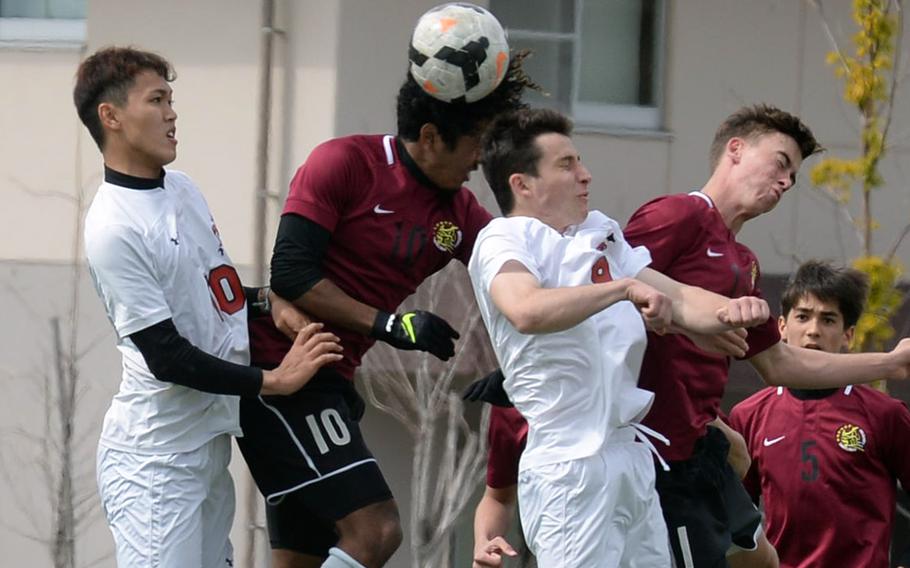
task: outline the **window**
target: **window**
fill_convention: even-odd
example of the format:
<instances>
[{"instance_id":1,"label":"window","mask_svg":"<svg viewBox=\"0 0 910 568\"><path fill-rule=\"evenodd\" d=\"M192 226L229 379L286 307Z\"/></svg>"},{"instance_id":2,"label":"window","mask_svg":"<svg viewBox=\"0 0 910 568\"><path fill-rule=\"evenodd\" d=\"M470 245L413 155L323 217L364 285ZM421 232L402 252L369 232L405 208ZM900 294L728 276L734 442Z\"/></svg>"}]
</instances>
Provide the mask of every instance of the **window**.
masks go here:
<instances>
[{"instance_id":1,"label":"window","mask_svg":"<svg viewBox=\"0 0 910 568\"><path fill-rule=\"evenodd\" d=\"M534 53L526 62L526 71L550 96L531 93L528 98L530 104L553 107L571 115L579 126L611 129L659 130L661 126L661 82L664 44L664 18L665 0L491 0L490 8L507 30L511 49L530 48Z\"/></svg>"},{"instance_id":2,"label":"window","mask_svg":"<svg viewBox=\"0 0 910 568\"><path fill-rule=\"evenodd\" d=\"M80 47L84 41L85 31L86 0L0 0L0 47Z\"/></svg>"}]
</instances>

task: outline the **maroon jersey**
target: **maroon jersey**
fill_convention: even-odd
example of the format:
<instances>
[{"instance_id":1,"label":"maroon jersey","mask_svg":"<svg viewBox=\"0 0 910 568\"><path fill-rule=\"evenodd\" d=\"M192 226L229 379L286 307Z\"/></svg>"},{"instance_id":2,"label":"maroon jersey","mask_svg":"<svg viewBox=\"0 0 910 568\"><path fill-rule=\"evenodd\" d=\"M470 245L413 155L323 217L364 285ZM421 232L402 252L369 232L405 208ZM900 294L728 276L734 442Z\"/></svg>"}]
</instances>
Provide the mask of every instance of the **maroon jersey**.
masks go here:
<instances>
[{"instance_id":1,"label":"maroon jersey","mask_svg":"<svg viewBox=\"0 0 910 568\"><path fill-rule=\"evenodd\" d=\"M801 400L786 388L766 388L733 407L730 418L731 426L743 434L752 458L752 466L744 484L755 499L760 493L764 500L767 536L778 552L782 568L833 566L851 568L888 568L889 550L895 507L896 478L906 487L910 487L910 413L904 403L868 387L855 386L837 390L827 397Z\"/></svg>"},{"instance_id":2,"label":"maroon jersey","mask_svg":"<svg viewBox=\"0 0 910 568\"><path fill-rule=\"evenodd\" d=\"M493 406L491 411L488 437L489 445L486 484L494 488L504 488L517 484L520 457L525 447L528 429L528 424L517 409Z\"/></svg>"},{"instance_id":3,"label":"maroon jersey","mask_svg":"<svg viewBox=\"0 0 910 568\"><path fill-rule=\"evenodd\" d=\"M657 198L643 205L632 216L623 234L632 246L645 245L651 253L652 261L650 267L682 283L697 286L732 298L748 295L761 296L758 286L759 266L754 253L747 247L737 242L708 197L699 192ZM706 433L706 425L715 419L728 377L729 360L725 357L704 353L683 335L673 334L661 336L649 332L648 343L641 370L639 386L655 393L655 400L643 423L668 437L672 445L657 444L658 450L667 460L684 460L691 457L695 441ZM749 358L777 343L780 339L776 322L771 317L766 324L748 330Z\"/></svg>"},{"instance_id":4,"label":"maroon jersey","mask_svg":"<svg viewBox=\"0 0 910 568\"><path fill-rule=\"evenodd\" d=\"M428 277L455 258L467 264L477 234L492 218L466 187L449 193L415 177L414 171L402 162L394 136L358 135L330 140L315 148L291 182L283 214L297 214L317 223L332 233L323 262L323 275L353 298L383 311L392 312ZM268 317L251 323L251 349L254 361L276 364L290 347L291 342L275 329ZM351 378L362 357L375 340L361 334L329 324L325 328L340 337L345 357L333 367L345 377Z\"/></svg>"}]
</instances>

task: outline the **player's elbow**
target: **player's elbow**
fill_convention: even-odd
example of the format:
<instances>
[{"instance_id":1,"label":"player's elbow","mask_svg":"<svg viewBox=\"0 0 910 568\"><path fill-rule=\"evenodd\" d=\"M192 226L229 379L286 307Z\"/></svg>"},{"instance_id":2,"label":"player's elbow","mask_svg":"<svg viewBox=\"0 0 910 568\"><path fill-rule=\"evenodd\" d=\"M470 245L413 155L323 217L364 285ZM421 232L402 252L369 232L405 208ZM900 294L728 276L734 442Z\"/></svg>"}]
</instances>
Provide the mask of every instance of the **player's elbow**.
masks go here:
<instances>
[{"instance_id":1,"label":"player's elbow","mask_svg":"<svg viewBox=\"0 0 910 568\"><path fill-rule=\"evenodd\" d=\"M751 357L748 361L758 373L766 384L773 387L786 386L786 382L795 371L799 370L798 360L794 359L792 351L785 343L779 342L773 346Z\"/></svg>"},{"instance_id":2,"label":"player's elbow","mask_svg":"<svg viewBox=\"0 0 910 568\"><path fill-rule=\"evenodd\" d=\"M515 330L522 334L529 334L542 333L545 329L545 319L541 314L531 310L515 310L508 314L504 314Z\"/></svg>"},{"instance_id":3,"label":"player's elbow","mask_svg":"<svg viewBox=\"0 0 910 568\"><path fill-rule=\"evenodd\" d=\"M781 374L778 369L771 365L765 366L761 366L753 365L756 369L762 379L767 385L772 387L785 386L785 378L782 372Z\"/></svg>"}]
</instances>

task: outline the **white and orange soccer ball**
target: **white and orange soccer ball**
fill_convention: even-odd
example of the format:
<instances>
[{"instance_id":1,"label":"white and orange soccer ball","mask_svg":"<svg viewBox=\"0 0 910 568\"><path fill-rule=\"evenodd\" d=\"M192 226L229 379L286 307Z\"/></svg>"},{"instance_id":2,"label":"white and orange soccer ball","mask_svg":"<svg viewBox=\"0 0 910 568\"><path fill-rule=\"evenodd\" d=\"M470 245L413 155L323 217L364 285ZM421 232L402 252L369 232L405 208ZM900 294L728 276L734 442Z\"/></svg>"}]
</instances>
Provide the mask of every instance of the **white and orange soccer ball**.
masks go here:
<instances>
[{"instance_id":1,"label":"white and orange soccer ball","mask_svg":"<svg viewBox=\"0 0 910 568\"><path fill-rule=\"evenodd\" d=\"M505 32L496 18L487 9L468 3L450 3L435 7L424 14L418 21L413 33L409 49L410 71L417 83L430 95L445 102L474 102L491 93L502 81L508 69L509 51Z\"/></svg>"}]
</instances>

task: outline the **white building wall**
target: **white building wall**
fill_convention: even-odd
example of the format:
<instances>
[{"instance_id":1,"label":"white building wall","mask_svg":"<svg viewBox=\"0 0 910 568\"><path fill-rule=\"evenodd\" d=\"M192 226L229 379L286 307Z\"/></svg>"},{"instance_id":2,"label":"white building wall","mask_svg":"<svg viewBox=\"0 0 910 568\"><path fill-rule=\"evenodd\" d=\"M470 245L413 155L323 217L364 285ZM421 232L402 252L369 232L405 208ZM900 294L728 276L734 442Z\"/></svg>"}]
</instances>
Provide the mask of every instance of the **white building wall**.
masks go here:
<instances>
[{"instance_id":1,"label":"white building wall","mask_svg":"<svg viewBox=\"0 0 910 568\"><path fill-rule=\"evenodd\" d=\"M73 257L74 201L79 194L90 200L101 174L98 151L75 117L71 100L74 71L83 54L74 50L24 50L0 46L0 185L5 205L0 211L0 310L5 314L0 339L1 380L9 395L1 398L0 427L5 468L15 474L0 485L0 546L6 554L0 565L48 565L43 545L26 538L31 529L16 504L24 494L34 501L35 523L47 525L46 494L32 468L43 455L15 432L36 433L42 429L42 398L34 383L49 367L48 319L67 312L69 287L66 278ZM789 0L688 0L669 3L665 96L666 132L634 136L580 130L576 142L594 177L592 204L624 222L639 204L652 196L695 189L708 178L707 149L717 123L743 103L766 101L801 114L833 155L855 153L857 122L824 58L830 49L816 13L806 3ZM109 44L131 44L159 52L174 63L179 155L174 167L189 171L205 192L232 256L254 282L253 219L259 70L260 6L251 0L164 0L150 4L131 0L89 0L87 52ZM405 72L407 39L417 17L436 2L428 0L276 0L275 57L269 191L281 195L294 171L316 144L333 136L359 132L395 132L395 95ZM785 197L781 208L745 227L741 239L757 251L767 274L789 271L793 255L848 259L858 251L849 225L835 222L837 215L825 201L813 194L804 178L799 187ZM93 447L107 401L117 385L119 363L107 322L90 286L82 285L78 341L87 354L80 367L86 384L79 431L85 445ZM887 185L874 196L876 213L884 227L876 238L889 243L908 221L910 202L907 165L910 98L904 90L896 104L895 145L883 166ZM390 419L370 410L364 429L385 469L406 519L410 467L402 449L410 446L405 432ZM102 522L91 529L80 551L81 564L110 551L110 538ZM853 31L847 2L825 3L836 34L846 40ZM95 506L91 455L80 463L91 506ZM489 207L496 209L479 173L470 184ZM406 542L391 565L406 566ZM269 214L271 232L281 205L274 203ZM242 543L245 528L238 522L234 541ZM910 265L910 247L904 245L899 256ZM238 502L243 506L243 484L238 487ZM112 566L110 558L96 565Z\"/></svg>"}]
</instances>

